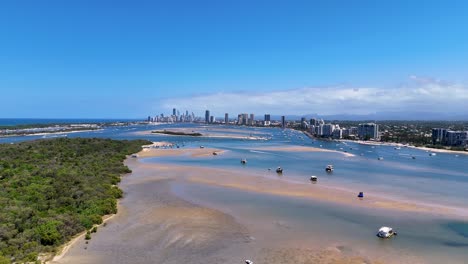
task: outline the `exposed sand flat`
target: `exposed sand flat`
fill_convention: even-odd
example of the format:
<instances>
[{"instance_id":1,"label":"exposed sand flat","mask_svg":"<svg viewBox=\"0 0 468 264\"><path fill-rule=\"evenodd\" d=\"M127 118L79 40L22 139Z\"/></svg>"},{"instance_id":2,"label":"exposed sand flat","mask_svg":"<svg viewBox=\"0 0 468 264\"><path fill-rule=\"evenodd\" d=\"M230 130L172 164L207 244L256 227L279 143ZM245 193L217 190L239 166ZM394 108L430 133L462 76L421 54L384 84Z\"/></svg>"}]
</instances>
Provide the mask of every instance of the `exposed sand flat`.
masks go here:
<instances>
[{"instance_id":1,"label":"exposed sand flat","mask_svg":"<svg viewBox=\"0 0 468 264\"><path fill-rule=\"evenodd\" d=\"M195 133L199 133L203 135L196 137L215 138L223 138L253 140L266 140L266 138L259 136L254 136L257 134L255 133L246 132L245 134L238 134L222 133L223 129L215 130L191 129L181 128L167 130L172 132ZM155 130L148 130L144 131L140 131L132 132L132 134L137 135L149 135L172 136L170 135L166 134L154 133L151 132ZM184 136L182 135L172 135L174 136ZM189 134L185 136L190 136Z\"/></svg>"},{"instance_id":2,"label":"exposed sand flat","mask_svg":"<svg viewBox=\"0 0 468 264\"><path fill-rule=\"evenodd\" d=\"M271 235L263 229L259 231L248 229L256 226L240 224L234 217L217 210L197 205L177 197L171 190L171 183L185 182L210 185L269 194L309 198L344 203L349 199L353 205L357 202L354 193L348 193L323 187L318 184L298 184L276 179L271 179L254 175L234 173L228 170L163 164L140 163L139 159L129 158L125 163L132 169L133 173L124 177L120 186L125 192L124 198L120 201L118 214L108 221L107 227L101 227L87 245L83 239L78 239L62 257L51 263L57 264L112 263L118 264L131 263L137 264L150 263L167 264L192 263L196 264L213 263L240 264L246 259L251 259L257 264L357 264L365 263L381 264L382 260L369 258L354 249L341 246L313 243L305 243L301 240L294 240L294 236L288 236L288 239L276 240L278 234ZM367 203L371 206L383 206L373 202L374 198L369 196L362 204ZM280 226L268 227L288 231L287 223ZM189 153L194 149L180 149L178 155ZM150 155L173 155L164 150ZM398 263L390 260L384 263ZM420 263L414 260L407 263ZM211 153L207 149L199 149ZM259 238L255 240L253 233ZM376 199L375 201L388 202Z\"/></svg>"},{"instance_id":3,"label":"exposed sand flat","mask_svg":"<svg viewBox=\"0 0 468 264\"><path fill-rule=\"evenodd\" d=\"M328 152L339 153L348 157L352 157L356 155L350 153L339 151L325 149L307 146L287 146L283 147L266 147L256 148L252 150L274 151L280 151L289 152L287 151L294 152Z\"/></svg>"},{"instance_id":4,"label":"exposed sand flat","mask_svg":"<svg viewBox=\"0 0 468 264\"><path fill-rule=\"evenodd\" d=\"M439 214L456 214L453 209L435 205L430 205L414 203L403 201L392 200L372 194L366 194L366 198L362 200L358 200L354 191L326 186L309 182L308 179L304 179L304 183L299 183L273 178L269 178L253 174L245 173L233 172L229 170L201 167L150 164L143 165L146 170L153 170L155 175L161 169L170 171L188 181L203 184L238 189L246 191L285 196L315 199L330 202L334 202L353 206L388 209L401 211L418 212L427 212ZM154 149L140 152L140 157L152 157L176 155L189 155L193 157L200 157L212 155L215 150L222 154L222 150L210 149L204 149ZM297 146L298 147L272 148L261 148L262 150L271 149L283 149L288 150L297 148L306 151L324 150L311 147L307 147Z\"/></svg>"},{"instance_id":5,"label":"exposed sand flat","mask_svg":"<svg viewBox=\"0 0 468 264\"><path fill-rule=\"evenodd\" d=\"M197 157L210 156L215 155L212 153L216 153L217 155L221 154L225 152L225 150L210 148L197 148L175 149L162 149L148 148L150 149L145 149L142 151L138 153L138 156L143 158L152 157L174 156L185 155L189 155L193 157Z\"/></svg>"},{"instance_id":6,"label":"exposed sand flat","mask_svg":"<svg viewBox=\"0 0 468 264\"><path fill-rule=\"evenodd\" d=\"M276 195L313 199L361 207L380 208L402 211L417 212L430 212L440 214L451 213L450 209L442 207L424 205L402 201L390 200L385 198L367 194L365 199L360 200L356 197L357 193L350 191L323 186L318 183L316 184L310 183L306 178L302 184L287 181L249 175L241 175L227 171L205 169L189 168L183 168L179 167L178 170L183 170L187 169L192 171L192 175L186 179L189 181L204 184L238 189L246 191Z\"/></svg>"}]
</instances>

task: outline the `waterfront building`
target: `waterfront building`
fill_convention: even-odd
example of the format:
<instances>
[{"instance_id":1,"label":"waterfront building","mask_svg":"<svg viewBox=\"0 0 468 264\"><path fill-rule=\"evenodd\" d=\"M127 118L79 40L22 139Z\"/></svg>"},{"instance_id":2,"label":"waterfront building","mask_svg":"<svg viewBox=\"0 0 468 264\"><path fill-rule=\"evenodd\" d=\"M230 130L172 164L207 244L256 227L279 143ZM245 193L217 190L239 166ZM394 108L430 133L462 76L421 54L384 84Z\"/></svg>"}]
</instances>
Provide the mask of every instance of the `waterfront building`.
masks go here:
<instances>
[{"instance_id":1,"label":"waterfront building","mask_svg":"<svg viewBox=\"0 0 468 264\"><path fill-rule=\"evenodd\" d=\"M207 110L205 112L205 123L207 123L208 124L210 120L210 112L211 111Z\"/></svg>"},{"instance_id":2,"label":"waterfront building","mask_svg":"<svg viewBox=\"0 0 468 264\"><path fill-rule=\"evenodd\" d=\"M281 116L281 127L284 128L286 127L286 123L285 116Z\"/></svg>"},{"instance_id":3,"label":"waterfront building","mask_svg":"<svg viewBox=\"0 0 468 264\"><path fill-rule=\"evenodd\" d=\"M214 116L210 116L210 122L212 125L215 121L215 120Z\"/></svg>"},{"instance_id":4,"label":"waterfront building","mask_svg":"<svg viewBox=\"0 0 468 264\"><path fill-rule=\"evenodd\" d=\"M349 137L350 135L350 129L346 128L345 128L343 129L342 130L342 137Z\"/></svg>"},{"instance_id":5,"label":"waterfront building","mask_svg":"<svg viewBox=\"0 0 468 264\"><path fill-rule=\"evenodd\" d=\"M316 136L323 136L323 127L324 125L322 124L320 124L315 127L315 132Z\"/></svg>"},{"instance_id":6,"label":"waterfront building","mask_svg":"<svg viewBox=\"0 0 468 264\"><path fill-rule=\"evenodd\" d=\"M465 146L467 145L468 137L468 131L446 131L445 136L445 145L452 146Z\"/></svg>"},{"instance_id":7,"label":"waterfront building","mask_svg":"<svg viewBox=\"0 0 468 264\"><path fill-rule=\"evenodd\" d=\"M313 125L310 125L308 131L309 129L309 133L313 135L315 135L315 128L317 128Z\"/></svg>"},{"instance_id":8,"label":"waterfront building","mask_svg":"<svg viewBox=\"0 0 468 264\"><path fill-rule=\"evenodd\" d=\"M176 108L173 108L173 114L171 115L176 116Z\"/></svg>"},{"instance_id":9,"label":"waterfront building","mask_svg":"<svg viewBox=\"0 0 468 264\"><path fill-rule=\"evenodd\" d=\"M341 139L343 136L343 130L339 128L335 128L337 129L334 129L332 133L332 137L335 139Z\"/></svg>"},{"instance_id":10,"label":"waterfront building","mask_svg":"<svg viewBox=\"0 0 468 264\"><path fill-rule=\"evenodd\" d=\"M270 126L271 122L271 118L270 114L265 114L264 119L264 124L262 125L266 126Z\"/></svg>"},{"instance_id":11,"label":"waterfront building","mask_svg":"<svg viewBox=\"0 0 468 264\"><path fill-rule=\"evenodd\" d=\"M379 135L379 125L374 123L366 123L364 124L359 124L358 129L358 135L360 139L366 139L364 140L372 139L377 140L380 138Z\"/></svg>"},{"instance_id":12,"label":"waterfront building","mask_svg":"<svg viewBox=\"0 0 468 264\"><path fill-rule=\"evenodd\" d=\"M229 118L228 113L225 113L224 123L227 124L229 123Z\"/></svg>"},{"instance_id":13,"label":"waterfront building","mask_svg":"<svg viewBox=\"0 0 468 264\"><path fill-rule=\"evenodd\" d=\"M310 126L317 126L317 120L315 118L311 118L313 119L310 119Z\"/></svg>"},{"instance_id":14,"label":"waterfront building","mask_svg":"<svg viewBox=\"0 0 468 264\"><path fill-rule=\"evenodd\" d=\"M322 126L323 130L322 131L322 136L327 137L331 137L335 128L336 127L332 124L326 124Z\"/></svg>"},{"instance_id":15,"label":"waterfront building","mask_svg":"<svg viewBox=\"0 0 468 264\"><path fill-rule=\"evenodd\" d=\"M238 114L237 124L240 125L242 124L242 118L243 118L242 114Z\"/></svg>"},{"instance_id":16,"label":"waterfront building","mask_svg":"<svg viewBox=\"0 0 468 264\"><path fill-rule=\"evenodd\" d=\"M255 117L254 119L254 114L252 113L250 114L249 125L251 126L255 125L255 120L254 122Z\"/></svg>"},{"instance_id":17,"label":"waterfront building","mask_svg":"<svg viewBox=\"0 0 468 264\"><path fill-rule=\"evenodd\" d=\"M242 125L247 125L248 123L248 117L249 117L247 113L243 113L242 116Z\"/></svg>"},{"instance_id":18,"label":"waterfront building","mask_svg":"<svg viewBox=\"0 0 468 264\"><path fill-rule=\"evenodd\" d=\"M439 144L444 145L446 140L445 141L447 130L448 129L440 128L433 128L432 131L432 144L435 145Z\"/></svg>"},{"instance_id":19,"label":"waterfront building","mask_svg":"<svg viewBox=\"0 0 468 264\"><path fill-rule=\"evenodd\" d=\"M308 124L305 117L302 117L301 120L301 127L302 129L306 129L308 128Z\"/></svg>"}]
</instances>

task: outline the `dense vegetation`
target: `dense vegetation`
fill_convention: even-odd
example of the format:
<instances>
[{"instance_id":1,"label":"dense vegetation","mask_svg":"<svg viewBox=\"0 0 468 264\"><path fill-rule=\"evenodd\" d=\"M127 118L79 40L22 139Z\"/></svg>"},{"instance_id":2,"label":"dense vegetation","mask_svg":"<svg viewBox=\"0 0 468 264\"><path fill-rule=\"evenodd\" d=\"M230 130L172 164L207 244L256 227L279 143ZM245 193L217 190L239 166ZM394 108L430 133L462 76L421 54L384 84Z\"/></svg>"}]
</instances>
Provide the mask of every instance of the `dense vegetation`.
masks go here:
<instances>
[{"instance_id":1,"label":"dense vegetation","mask_svg":"<svg viewBox=\"0 0 468 264\"><path fill-rule=\"evenodd\" d=\"M39 252L53 252L57 246L67 241L74 235L102 222L102 215L117 213L116 199L122 197L122 192L116 185L120 180L122 174L132 172L122 163L126 155L140 151L142 145L151 143L143 140L121 141L107 139L59 138L60 139L31 141L18 144L0 144L0 263L36 261Z\"/></svg>"},{"instance_id":2,"label":"dense vegetation","mask_svg":"<svg viewBox=\"0 0 468 264\"><path fill-rule=\"evenodd\" d=\"M161 131L152 131L152 133L156 133L163 134L171 135L188 136L202 136L202 134L197 132L191 132L193 133L188 132L172 131L165 130Z\"/></svg>"}]
</instances>

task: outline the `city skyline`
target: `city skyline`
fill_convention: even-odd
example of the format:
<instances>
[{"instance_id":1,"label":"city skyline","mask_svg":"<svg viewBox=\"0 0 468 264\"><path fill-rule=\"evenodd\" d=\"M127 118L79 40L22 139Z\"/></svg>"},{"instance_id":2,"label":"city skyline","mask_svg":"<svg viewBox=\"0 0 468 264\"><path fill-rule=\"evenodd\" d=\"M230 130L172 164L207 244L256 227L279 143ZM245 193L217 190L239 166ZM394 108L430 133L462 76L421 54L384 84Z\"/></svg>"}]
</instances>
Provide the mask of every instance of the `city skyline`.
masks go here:
<instances>
[{"instance_id":1,"label":"city skyline","mask_svg":"<svg viewBox=\"0 0 468 264\"><path fill-rule=\"evenodd\" d=\"M0 117L73 118L141 118L144 113L159 113L188 105L198 115L208 108L215 113L248 111L256 114L289 115L321 114L326 115L381 115L385 118L390 114L418 117L442 112L453 118L468 115L465 103L468 99L468 51L468 18L465 14L468 3L461 1L442 3L422 1L362 2L356 3L306 1L265 3L246 1L227 2L205 1L197 4L189 1L170 2L139 1L135 3L76 2L50 1L45 3L15 1L1 4L0 22L5 25L0 32L4 37L0 43L0 87L4 100L0 106Z\"/></svg>"}]
</instances>

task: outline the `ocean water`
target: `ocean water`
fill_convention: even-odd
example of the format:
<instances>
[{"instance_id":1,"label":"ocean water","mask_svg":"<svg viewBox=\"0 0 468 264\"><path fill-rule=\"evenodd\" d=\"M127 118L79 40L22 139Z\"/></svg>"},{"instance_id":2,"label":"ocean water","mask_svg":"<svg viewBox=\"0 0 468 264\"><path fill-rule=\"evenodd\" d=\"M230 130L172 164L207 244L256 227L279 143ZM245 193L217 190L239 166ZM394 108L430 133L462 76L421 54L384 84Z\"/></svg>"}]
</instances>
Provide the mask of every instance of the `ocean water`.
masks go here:
<instances>
[{"instance_id":1,"label":"ocean water","mask_svg":"<svg viewBox=\"0 0 468 264\"><path fill-rule=\"evenodd\" d=\"M72 118L64 119L60 118L54 119L29 118L0 118L0 126L11 126L18 125L41 124L62 124L75 123L73 124L80 123L97 123L118 122L142 121L141 120L131 119L86 119Z\"/></svg>"},{"instance_id":2,"label":"ocean water","mask_svg":"<svg viewBox=\"0 0 468 264\"><path fill-rule=\"evenodd\" d=\"M377 146L363 145L352 142L320 141L310 139L298 131L269 128L227 127L229 131L225 133L218 130L223 126L201 127L213 134L219 133L240 136L260 136L269 140L256 140L158 135L142 135L137 133L153 129L187 128L200 127L192 124L169 124L160 126L146 125L106 128L102 130L61 135L29 136L0 138L0 143L13 143L30 140L61 136L74 137L97 137L119 139L131 139L142 138L154 141L169 141L182 148L203 146L227 150L223 155L195 158L182 156L150 158L142 160L149 163L168 163L247 171L256 174L309 184L309 176L316 175L319 179L319 184L360 191L416 202L441 205L456 208L462 212L468 209L468 155L457 155L453 153L439 153L431 157L427 151L410 148L396 149L390 146ZM383 210L354 208L314 201L297 199L196 185L182 184L174 186L175 193L186 198L221 209L230 208L227 212L241 220L247 216L269 223L281 221L299 231L294 234L311 243L321 241L329 243L338 242L366 251L370 255L376 252L389 256L397 255L422 257L426 263L468 263L468 218L456 219L435 215L387 212ZM375 238L375 232L381 225L391 225L400 232L395 240L381 241ZM307 146L338 151L334 152L297 152L273 150L268 148L294 147ZM333 164L336 170L332 173L326 173L324 169L327 164ZM283 175L277 175L273 170L280 165L284 170ZM249 160L246 165L239 164L242 158ZM355 155L350 158L340 152L346 152Z\"/></svg>"}]
</instances>

